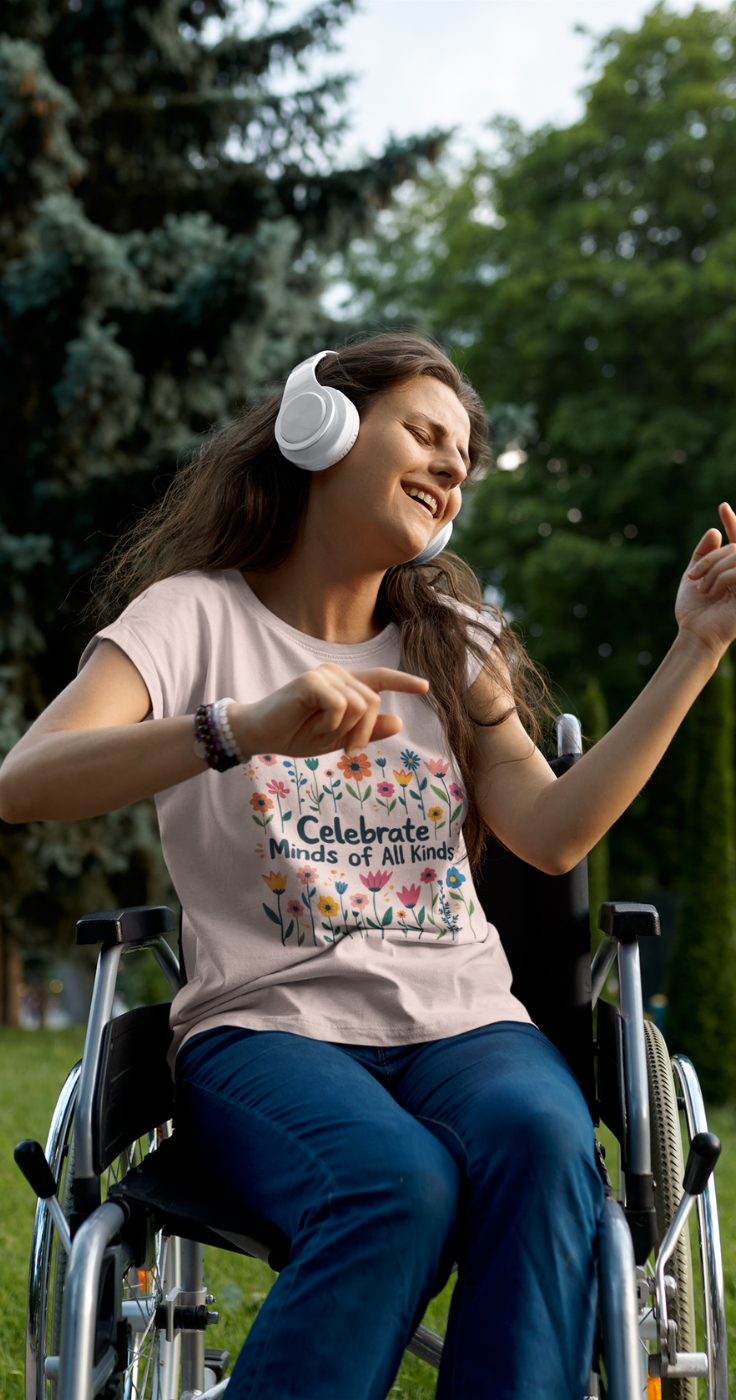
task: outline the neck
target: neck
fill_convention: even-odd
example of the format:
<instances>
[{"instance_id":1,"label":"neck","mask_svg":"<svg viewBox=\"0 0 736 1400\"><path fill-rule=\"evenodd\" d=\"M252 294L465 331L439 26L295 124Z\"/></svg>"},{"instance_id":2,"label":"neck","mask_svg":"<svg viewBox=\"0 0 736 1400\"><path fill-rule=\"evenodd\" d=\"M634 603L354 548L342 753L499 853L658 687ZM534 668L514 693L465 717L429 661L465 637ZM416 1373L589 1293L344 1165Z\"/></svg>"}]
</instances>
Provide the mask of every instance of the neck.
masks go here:
<instances>
[{"instance_id":1,"label":"neck","mask_svg":"<svg viewBox=\"0 0 736 1400\"><path fill-rule=\"evenodd\" d=\"M382 630L375 617L377 598L384 570L358 573L350 569L345 561L330 557L327 550L316 564L313 553L298 545L284 564L266 573L243 572L244 578L261 603L284 622L308 636L332 643L355 645L372 639Z\"/></svg>"}]
</instances>

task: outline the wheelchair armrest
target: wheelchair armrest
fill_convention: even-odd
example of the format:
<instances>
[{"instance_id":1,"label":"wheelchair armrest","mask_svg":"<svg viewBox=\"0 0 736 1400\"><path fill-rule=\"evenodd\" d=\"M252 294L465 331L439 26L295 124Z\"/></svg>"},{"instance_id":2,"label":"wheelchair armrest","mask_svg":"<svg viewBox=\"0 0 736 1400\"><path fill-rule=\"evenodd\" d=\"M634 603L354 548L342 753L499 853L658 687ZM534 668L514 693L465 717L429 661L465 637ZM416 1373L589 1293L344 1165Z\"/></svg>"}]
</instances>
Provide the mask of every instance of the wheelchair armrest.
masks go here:
<instances>
[{"instance_id":1,"label":"wheelchair armrest","mask_svg":"<svg viewBox=\"0 0 736 1400\"><path fill-rule=\"evenodd\" d=\"M658 911L653 905L624 902L607 902L602 904L599 911L598 926L604 933L618 942L626 944L636 942L639 937L652 936L660 936L660 928Z\"/></svg>"},{"instance_id":2,"label":"wheelchair armrest","mask_svg":"<svg viewBox=\"0 0 736 1400\"><path fill-rule=\"evenodd\" d=\"M166 906L134 906L126 908L89 913L79 919L76 926L76 945L86 945L101 943L131 947L141 945L153 938L177 929L176 915Z\"/></svg>"}]
</instances>

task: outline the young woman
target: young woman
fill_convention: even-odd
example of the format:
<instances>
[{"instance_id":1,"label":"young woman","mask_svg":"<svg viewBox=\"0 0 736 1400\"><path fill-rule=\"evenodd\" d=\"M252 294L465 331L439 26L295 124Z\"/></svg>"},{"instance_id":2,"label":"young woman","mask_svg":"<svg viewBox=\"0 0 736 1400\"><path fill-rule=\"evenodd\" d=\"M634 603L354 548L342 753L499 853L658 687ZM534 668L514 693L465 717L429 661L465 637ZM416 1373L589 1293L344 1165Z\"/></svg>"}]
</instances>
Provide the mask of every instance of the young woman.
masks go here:
<instances>
[{"instance_id":1,"label":"young woman","mask_svg":"<svg viewBox=\"0 0 736 1400\"><path fill-rule=\"evenodd\" d=\"M231 1399L383 1400L426 1303L460 1262L437 1394L459 1400L583 1397L590 1362L595 1314L594 1247L602 1194L587 1107L567 1066L511 994L509 970L496 931L483 920L471 873L487 829L525 860L552 874L572 868L624 811L649 776L736 632L736 517L728 505L719 509L728 544L711 528L698 545L678 590L673 648L630 710L602 741L558 781L531 740L523 653L498 619L483 618L475 582L451 556L431 557L446 542L464 484L483 454L484 420L479 398L435 345L413 335L381 335L297 367L285 393L218 434L123 546L112 568L110 589L133 600L87 647L77 679L48 707L8 757L0 774L0 814L7 822L92 816L156 794L165 855L184 910L183 946L188 982L172 1007L178 1128L211 1188L279 1226L291 1240L291 1257L257 1317L232 1376Z\"/></svg>"}]
</instances>

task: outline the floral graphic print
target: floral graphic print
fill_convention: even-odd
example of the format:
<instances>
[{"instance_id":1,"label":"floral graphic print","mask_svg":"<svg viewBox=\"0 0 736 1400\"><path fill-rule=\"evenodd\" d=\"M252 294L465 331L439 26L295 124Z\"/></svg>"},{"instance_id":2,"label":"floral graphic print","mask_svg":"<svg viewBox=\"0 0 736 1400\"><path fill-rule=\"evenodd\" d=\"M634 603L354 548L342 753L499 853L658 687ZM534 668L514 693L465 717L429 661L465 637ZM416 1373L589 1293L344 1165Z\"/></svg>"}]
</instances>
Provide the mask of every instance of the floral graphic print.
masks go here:
<instances>
[{"instance_id":1,"label":"floral graphic print","mask_svg":"<svg viewBox=\"0 0 736 1400\"><path fill-rule=\"evenodd\" d=\"M256 854L273 865L262 877L270 897L261 904L266 918L279 932L281 944L316 949L348 940L400 935L401 940L470 941L484 936L477 926L475 890L463 859L461 836L465 796L449 761L398 743L387 751L315 758L283 758L270 754L259 755L241 770L250 786L248 797L253 822L260 828Z\"/></svg>"},{"instance_id":2,"label":"floral graphic print","mask_svg":"<svg viewBox=\"0 0 736 1400\"><path fill-rule=\"evenodd\" d=\"M349 775L357 785L372 774L370 764L365 754L360 754L352 758L345 755L339 760L338 766L346 776L346 790L354 798L360 801L361 809L371 795L371 788L370 784L364 791L356 791L347 780Z\"/></svg>"}]
</instances>

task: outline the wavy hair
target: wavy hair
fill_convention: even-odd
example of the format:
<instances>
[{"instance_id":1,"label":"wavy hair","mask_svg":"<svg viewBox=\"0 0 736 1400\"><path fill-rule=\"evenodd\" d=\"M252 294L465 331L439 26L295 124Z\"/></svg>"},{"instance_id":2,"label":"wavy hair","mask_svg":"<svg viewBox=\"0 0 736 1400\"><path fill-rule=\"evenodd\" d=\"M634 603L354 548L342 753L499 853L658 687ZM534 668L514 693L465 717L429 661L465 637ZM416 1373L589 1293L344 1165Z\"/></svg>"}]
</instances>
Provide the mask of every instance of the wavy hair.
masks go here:
<instances>
[{"instance_id":1,"label":"wavy hair","mask_svg":"<svg viewBox=\"0 0 736 1400\"><path fill-rule=\"evenodd\" d=\"M152 583L190 570L270 572L286 560L295 544L308 501L310 475L282 457L273 433L281 399L280 394L241 415L210 438L191 462L176 474L165 493L117 543L97 574L92 606L99 620L107 620ZM483 603L480 587L470 567L447 550L428 565L401 564L386 571L377 599L377 621L398 625L403 665L431 681L426 699L440 718L448 748L460 771L470 801L463 834L472 867L479 863L488 833L475 804L473 764L478 725L498 724L516 710L535 743L540 733L540 716L550 714L546 685L513 631L504 624L497 639L483 616L502 621L497 611ZM362 418L376 398L415 376L432 376L453 390L470 417L469 480L487 458L487 419L478 393L437 345L420 335L387 332L347 344L317 365L317 379L350 397ZM503 660L511 677L512 696L491 721L473 713L466 682L468 652L476 656L494 681L497 694L508 696L508 681L501 681L495 659ZM447 603L448 595L477 613L477 622Z\"/></svg>"}]
</instances>

